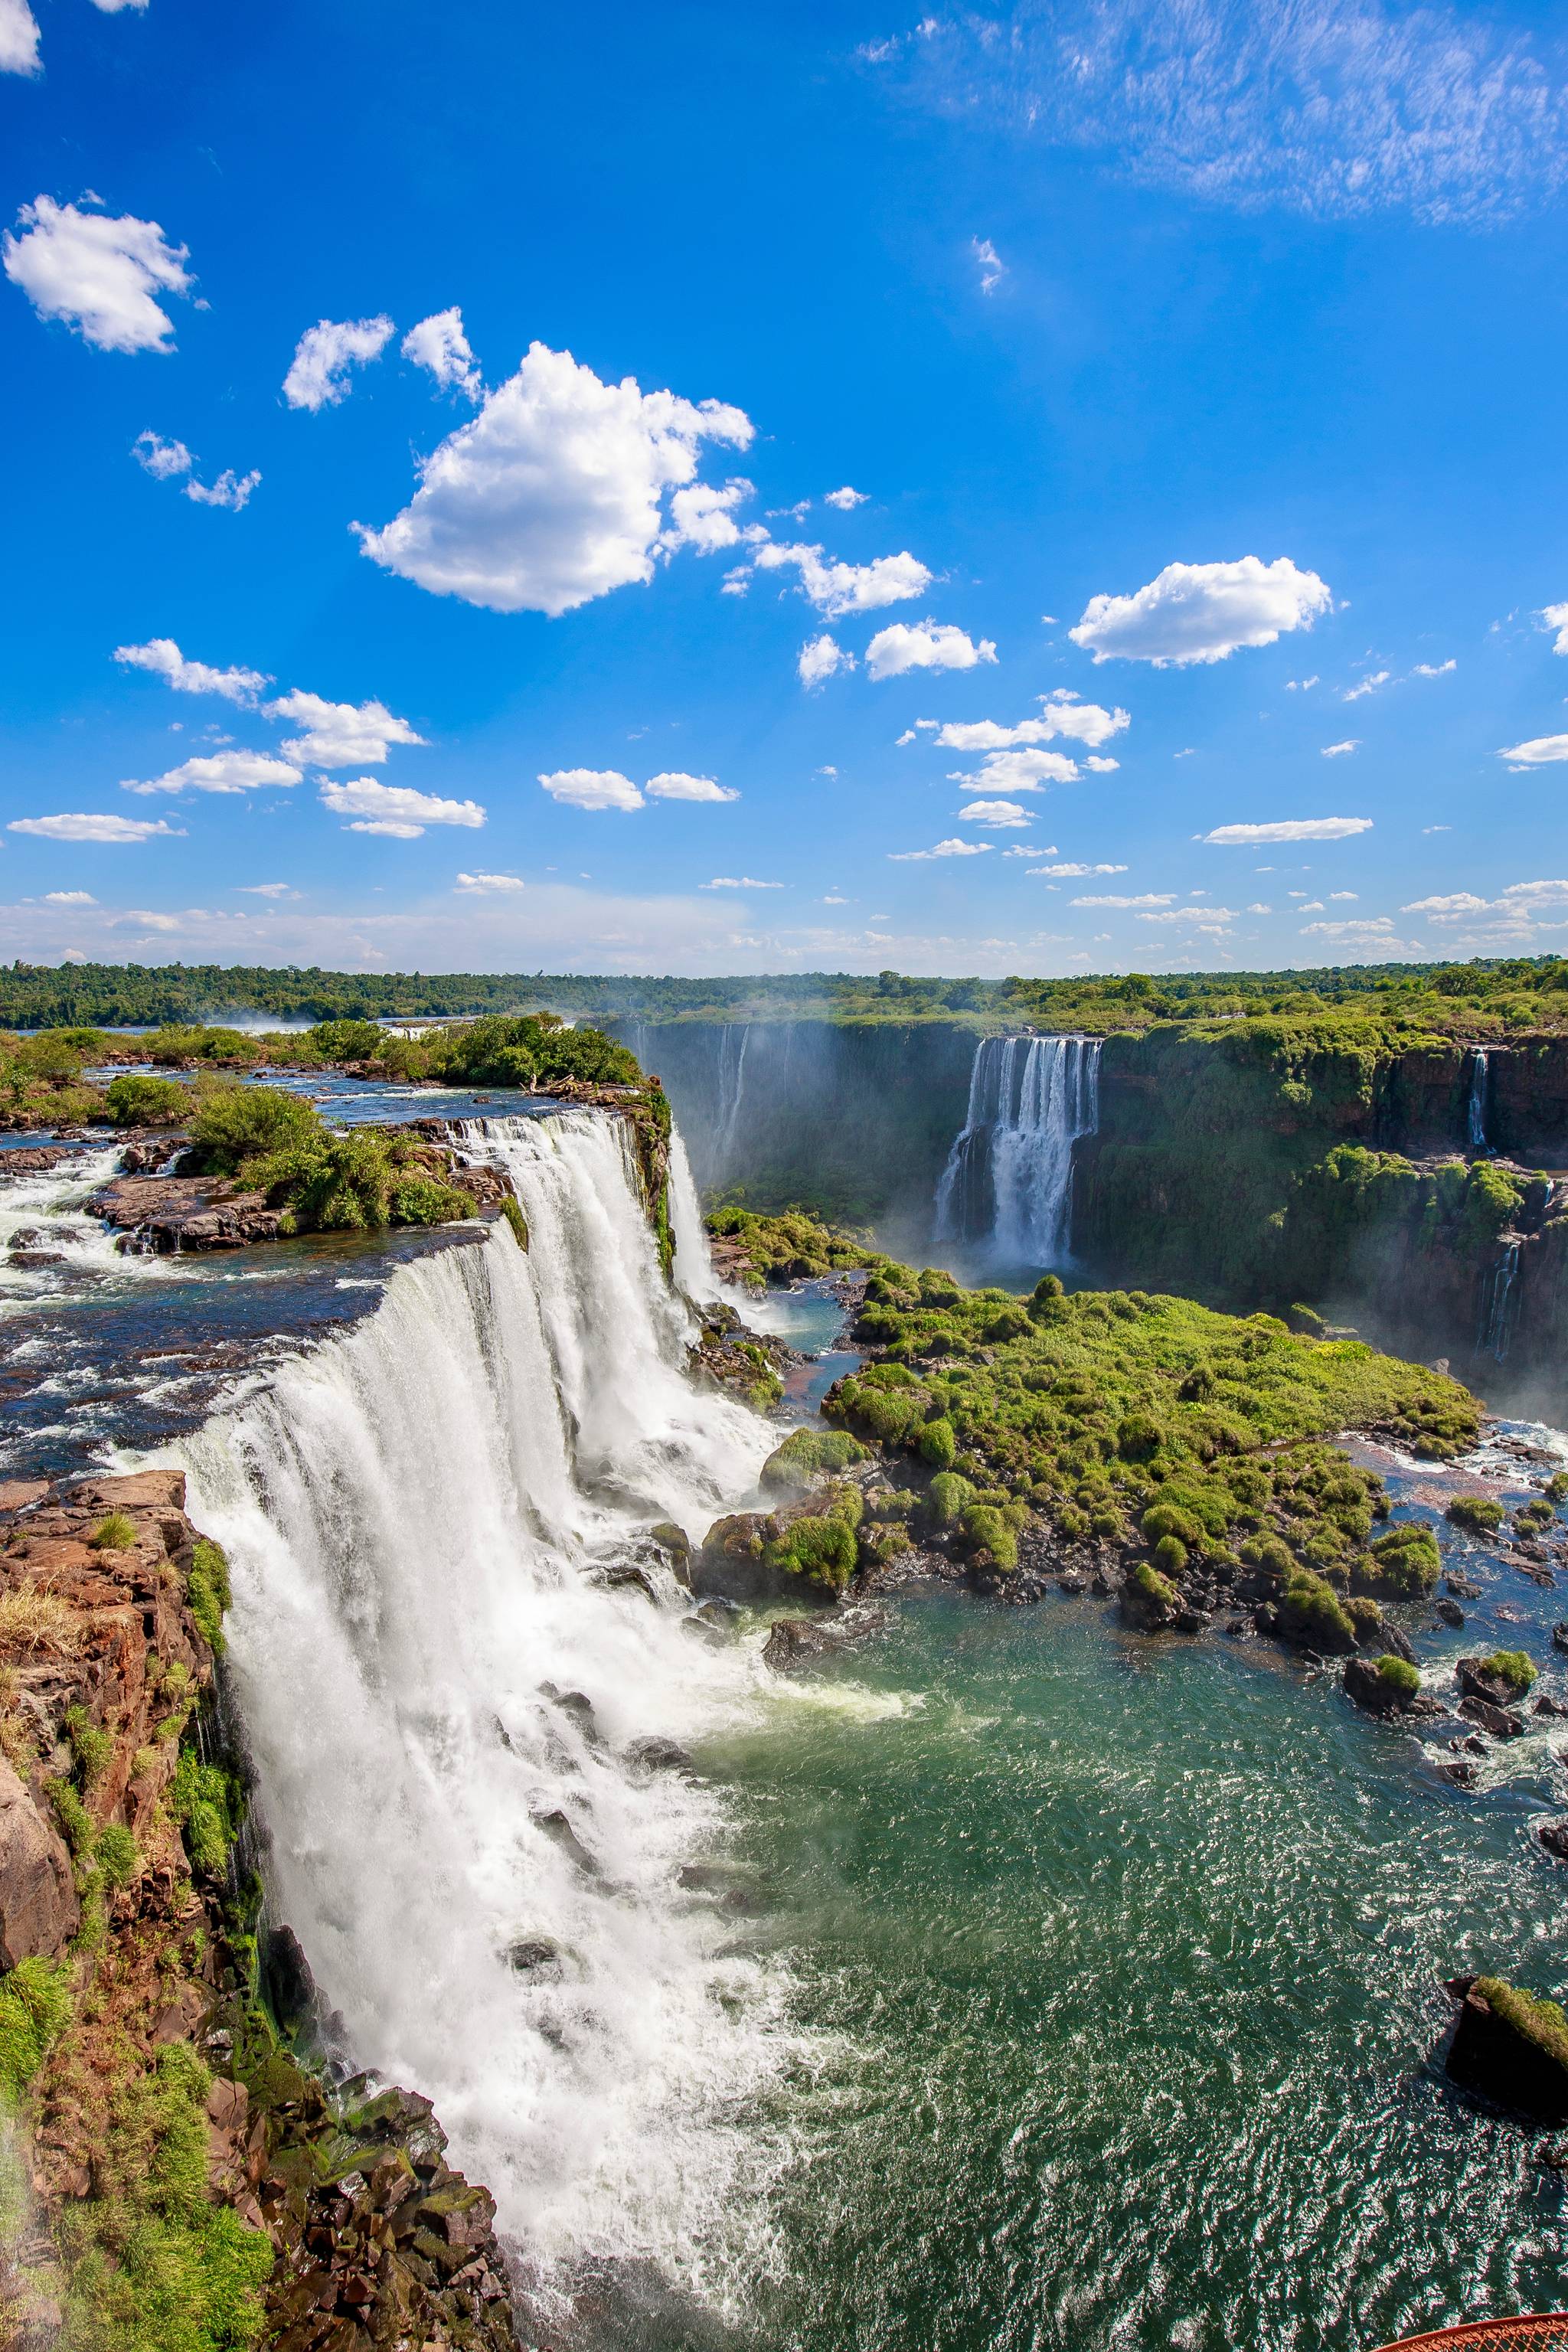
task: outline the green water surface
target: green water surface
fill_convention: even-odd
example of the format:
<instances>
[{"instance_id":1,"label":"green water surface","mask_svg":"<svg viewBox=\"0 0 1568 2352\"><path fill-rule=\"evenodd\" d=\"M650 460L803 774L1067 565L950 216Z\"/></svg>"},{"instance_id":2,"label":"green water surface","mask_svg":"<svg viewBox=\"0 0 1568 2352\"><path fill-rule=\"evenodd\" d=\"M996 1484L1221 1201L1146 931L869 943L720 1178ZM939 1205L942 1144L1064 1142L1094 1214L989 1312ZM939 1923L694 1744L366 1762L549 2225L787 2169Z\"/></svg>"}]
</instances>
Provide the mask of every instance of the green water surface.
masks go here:
<instances>
[{"instance_id":1,"label":"green water surface","mask_svg":"<svg viewBox=\"0 0 1568 2352\"><path fill-rule=\"evenodd\" d=\"M755 2281L742 2341L763 2352L1141 2352L1152 2347L1346 2352L1465 2315L1565 2304L1563 2180L1532 2160L1542 2137L1459 2100L1432 2061L1448 2014L1440 1979L1483 1966L1555 1990L1568 1974L1562 1885L1528 1832L1562 1778L1544 1739L1532 1739L1511 1786L1468 1797L1437 1781L1411 1734L1357 1717L1330 1682L1262 1644L1149 1640L1122 1633L1108 1603L1084 1599L1016 1610L936 1593L903 1604L891 1629L704 1759L734 1790L742 1853L768 1908L759 1937L788 1958L800 2020L826 2054L786 2083L767 2122L790 2148L773 2199L773 2256Z\"/></svg>"}]
</instances>

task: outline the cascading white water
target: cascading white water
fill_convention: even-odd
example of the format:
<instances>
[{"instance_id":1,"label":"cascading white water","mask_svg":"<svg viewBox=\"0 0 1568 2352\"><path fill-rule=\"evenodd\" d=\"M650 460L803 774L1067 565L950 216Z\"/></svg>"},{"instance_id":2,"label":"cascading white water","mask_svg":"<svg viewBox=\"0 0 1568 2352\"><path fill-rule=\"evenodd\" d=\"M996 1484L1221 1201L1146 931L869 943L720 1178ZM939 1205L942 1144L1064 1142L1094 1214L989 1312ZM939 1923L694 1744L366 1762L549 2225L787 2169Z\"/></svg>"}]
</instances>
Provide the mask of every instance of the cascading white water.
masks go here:
<instances>
[{"instance_id":1,"label":"cascading white water","mask_svg":"<svg viewBox=\"0 0 1568 2352\"><path fill-rule=\"evenodd\" d=\"M985 1242L994 1257L1008 1265L1060 1265L1069 1255L1073 1145L1097 1129L1100 1041L1082 1036L984 1038L976 1048L964 1126L953 1144L937 1189L935 1223L938 1240Z\"/></svg>"},{"instance_id":2,"label":"cascading white water","mask_svg":"<svg viewBox=\"0 0 1568 2352\"><path fill-rule=\"evenodd\" d=\"M1517 1284L1521 1244L1518 1238L1505 1238L1500 1243L1498 1256L1487 1277L1483 1289L1480 1325L1477 1340L1477 1354L1489 1354L1500 1365L1506 1360L1518 1313Z\"/></svg>"},{"instance_id":3,"label":"cascading white water","mask_svg":"<svg viewBox=\"0 0 1568 2352\"><path fill-rule=\"evenodd\" d=\"M736 1137L744 1092L746 1061L753 1024L725 1024L721 1034L717 1070L718 1103L710 1155L715 1169L727 1165Z\"/></svg>"},{"instance_id":4,"label":"cascading white water","mask_svg":"<svg viewBox=\"0 0 1568 2352\"><path fill-rule=\"evenodd\" d=\"M761 2137L729 2118L770 2076L787 2046L774 1976L737 1955L710 1901L680 1887L678 1873L721 1832L721 1802L697 1783L637 1760L639 1738L693 1738L753 1703L755 1665L693 1633L668 1572L650 1570L662 1600L616 1578L653 1557L637 1527L672 1517L694 1531L749 1493L776 1433L740 1405L693 1391L681 1375L689 1315L663 1284L621 1122L570 1110L552 1117L473 1122L466 1139L506 1166L530 1228L526 1255L504 1226L398 1269L369 1318L293 1360L185 1445L194 1517L227 1548L233 1570L231 1664L268 1845L268 1911L297 1932L353 2060L434 2097L458 2162L497 2194L502 2227L536 2278L567 2284L574 2259L643 2256L718 2294L716 2222L767 2156Z\"/></svg>"},{"instance_id":5,"label":"cascading white water","mask_svg":"<svg viewBox=\"0 0 1568 2352\"><path fill-rule=\"evenodd\" d=\"M0 1253L8 1254L26 1234L36 1233L37 1242L26 1245L58 1255L67 1276L95 1275L112 1268L126 1271L112 1234L85 1209L86 1201L116 1172L121 1155L119 1145L72 1154L51 1171L7 1177L5 1153L0 1153ZM0 1296L14 1292L30 1296L43 1286L41 1273L30 1267L7 1265L0 1257Z\"/></svg>"},{"instance_id":6,"label":"cascading white water","mask_svg":"<svg viewBox=\"0 0 1568 2352\"><path fill-rule=\"evenodd\" d=\"M1486 1049L1478 1047L1473 1051L1470 1090L1468 1106L1468 1128L1470 1149L1479 1151L1488 1149L1486 1127L1489 1068L1489 1056Z\"/></svg>"}]
</instances>

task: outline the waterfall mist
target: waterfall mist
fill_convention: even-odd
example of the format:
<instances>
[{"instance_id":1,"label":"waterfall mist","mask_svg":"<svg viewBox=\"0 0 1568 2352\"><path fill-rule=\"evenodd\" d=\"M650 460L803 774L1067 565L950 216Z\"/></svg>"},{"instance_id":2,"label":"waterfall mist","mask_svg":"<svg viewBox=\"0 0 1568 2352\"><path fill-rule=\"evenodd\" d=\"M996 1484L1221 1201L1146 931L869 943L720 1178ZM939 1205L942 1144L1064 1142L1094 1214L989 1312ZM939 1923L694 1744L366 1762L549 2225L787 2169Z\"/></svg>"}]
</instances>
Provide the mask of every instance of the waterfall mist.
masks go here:
<instances>
[{"instance_id":1,"label":"waterfall mist","mask_svg":"<svg viewBox=\"0 0 1568 2352\"><path fill-rule=\"evenodd\" d=\"M733 1925L677 1874L724 1832L715 1793L639 1754L639 1740L689 1740L755 1706L759 1670L747 1651L705 1640L645 1527L672 1517L695 1533L750 1492L776 1433L748 1410L683 1378L689 1311L663 1283L621 1122L573 1112L471 1124L465 1141L506 1165L531 1232L526 1255L505 1226L396 1271L377 1310L242 1393L185 1446L195 1517L226 1546L233 1570L230 1660L268 1844L268 1916L299 1935L349 2059L432 2096L459 2165L490 2186L528 2277L565 2289L584 2261L643 2258L722 2304L729 2293L719 2226L767 2161L765 2139L740 2112L777 2067L784 2049L779 1975L733 1949Z\"/></svg>"},{"instance_id":2,"label":"waterfall mist","mask_svg":"<svg viewBox=\"0 0 1568 2352\"><path fill-rule=\"evenodd\" d=\"M936 1240L977 1244L994 1260L1009 1265L1059 1266L1070 1258L1073 1144L1097 1128L1100 1041L1076 1036L984 1038L975 1050L967 1112L936 1189Z\"/></svg>"}]
</instances>

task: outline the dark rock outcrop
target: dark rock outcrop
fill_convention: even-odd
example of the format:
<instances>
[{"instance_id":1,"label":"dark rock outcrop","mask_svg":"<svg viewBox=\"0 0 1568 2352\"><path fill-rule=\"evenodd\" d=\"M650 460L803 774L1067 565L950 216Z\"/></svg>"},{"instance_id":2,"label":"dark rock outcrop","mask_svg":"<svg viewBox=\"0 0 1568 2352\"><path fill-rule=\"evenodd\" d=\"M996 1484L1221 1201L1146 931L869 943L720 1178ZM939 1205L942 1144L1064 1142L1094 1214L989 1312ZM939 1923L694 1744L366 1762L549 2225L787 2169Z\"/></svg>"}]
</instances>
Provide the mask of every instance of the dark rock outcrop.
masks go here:
<instances>
[{"instance_id":1,"label":"dark rock outcrop","mask_svg":"<svg viewBox=\"0 0 1568 2352\"><path fill-rule=\"evenodd\" d=\"M1447 1988L1460 2008L1446 2063L1449 2078L1512 2111L1549 2124L1568 2120L1568 2045L1562 2044L1549 2020L1538 2021L1541 2004L1492 1978L1462 1977L1450 1980Z\"/></svg>"}]
</instances>

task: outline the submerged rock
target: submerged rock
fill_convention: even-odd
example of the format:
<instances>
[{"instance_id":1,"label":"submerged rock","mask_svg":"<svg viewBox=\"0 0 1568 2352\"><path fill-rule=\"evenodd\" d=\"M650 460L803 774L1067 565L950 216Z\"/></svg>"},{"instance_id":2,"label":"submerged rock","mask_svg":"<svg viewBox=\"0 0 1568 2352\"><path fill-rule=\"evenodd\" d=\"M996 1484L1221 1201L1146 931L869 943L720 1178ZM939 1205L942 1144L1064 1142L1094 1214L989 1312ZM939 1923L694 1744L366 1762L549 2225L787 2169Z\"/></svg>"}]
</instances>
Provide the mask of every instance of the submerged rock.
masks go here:
<instances>
[{"instance_id":1,"label":"submerged rock","mask_svg":"<svg viewBox=\"0 0 1568 2352\"><path fill-rule=\"evenodd\" d=\"M1456 1601L1444 1597L1439 1597L1434 1605L1436 1613L1441 1622L1454 1629L1461 1629L1466 1622L1465 1615Z\"/></svg>"},{"instance_id":2,"label":"submerged rock","mask_svg":"<svg viewBox=\"0 0 1568 2352\"><path fill-rule=\"evenodd\" d=\"M1501 1740L1510 1740L1522 1736L1526 1726L1519 1716L1478 1696L1468 1695L1458 1703L1458 1713L1468 1719L1476 1722L1493 1738Z\"/></svg>"}]
</instances>

